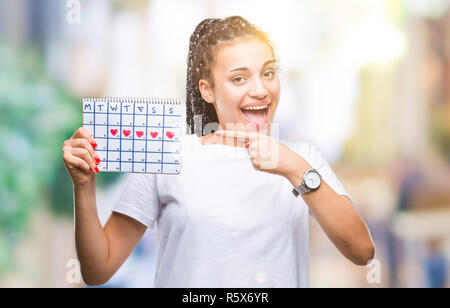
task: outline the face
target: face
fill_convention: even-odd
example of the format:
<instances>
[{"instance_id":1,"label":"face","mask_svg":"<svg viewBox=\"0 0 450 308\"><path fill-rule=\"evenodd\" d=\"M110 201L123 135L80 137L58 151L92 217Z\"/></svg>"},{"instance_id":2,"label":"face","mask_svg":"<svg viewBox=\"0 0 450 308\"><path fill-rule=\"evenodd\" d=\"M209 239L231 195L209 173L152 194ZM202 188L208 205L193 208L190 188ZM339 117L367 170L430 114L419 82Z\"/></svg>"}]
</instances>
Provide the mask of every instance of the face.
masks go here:
<instances>
[{"instance_id":1,"label":"face","mask_svg":"<svg viewBox=\"0 0 450 308\"><path fill-rule=\"evenodd\" d=\"M269 45L256 38L240 38L220 45L215 58L212 69L212 77L214 81L213 89L208 81L202 79L199 83L200 91L205 101L214 104L221 128L226 129L233 125L240 124L240 130L253 131L270 131L270 125L279 101L280 85L273 55Z\"/></svg>"}]
</instances>

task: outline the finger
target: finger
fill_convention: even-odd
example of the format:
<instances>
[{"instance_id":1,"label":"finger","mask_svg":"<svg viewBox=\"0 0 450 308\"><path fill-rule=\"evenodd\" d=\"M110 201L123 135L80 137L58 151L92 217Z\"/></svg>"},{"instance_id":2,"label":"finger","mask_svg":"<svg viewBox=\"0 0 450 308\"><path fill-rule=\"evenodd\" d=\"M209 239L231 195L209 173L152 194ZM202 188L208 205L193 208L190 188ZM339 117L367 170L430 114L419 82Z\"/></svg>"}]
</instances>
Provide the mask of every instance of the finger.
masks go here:
<instances>
[{"instance_id":1,"label":"finger","mask_svg":"<svg viewBox=\"0 0 450 308\"><path fill-rule=\"evenodd\" d=\"M71 152L73 156L79 157L80 158L84 160L90 167L93 171L98 172L99 170L91 156L88 150L83 148L73 148Z\"/></svg>"},{"instance_id":2,"label":"finger","mask_svg":"<svg viewBox=\"0 0 450 308\"><path fill-rule=\"evenodd\" d=\"M82 138L83 138L87 139L94 149L97 147L97 144L95 140L89 131L84 127L81 127L77 129L71 139Z\"/></svg>"},{"instance_id":3,"label":"finger","mask_svg":"<svg viewBox=\"0 0 450 308\"><path fill-rule=\"evenodd\" d=\"M221 131L217 131L215 134L218 136L222 136L226 138L232 138L241 141L248 141L257 138L258 134L259 133L253 132L239 131L223 130Z\"/></svg>"},{"instance_id":4,"label":"finger","mask_svg":"<svg viewBox=\"0 0 450 308\"><path fill-rule=\"evenodd\" d=\"M215 134L220 137L221 136L227 138L235 139L243 141L246 141L248 138L248 134L247 136L246 132L241 131L221 130L223 131L217 131Z\"/></svg>"},{"instance_id":5,"label":"finger","mask_svg":"<svg viewBox=\"0 0 450 308\"><path fill-rule=\"evenodd\" d=\"M95 151L92 146L87 139L81 138L75 138L77 139L72 139L70 142L71 147L74 148L84 148L88 150L92 158L96 163L97 164L99 164L101 161L99 157Z\"/></svg>"},{"instance_id":6,"label":"finger","mask_svg":"<svg viewBox=\"0 0 450 308\"><path fill-rule=\"evenodd\" d=\"M255 159L258 155L257 143L256 145L256 143L253 143L249 144L248 148L248 152L250 156L251 157L255 157Z\"/></svg>"},{"instance_id":7,"label":"finger","mask_svg":"<svg viewBox=\"0 0 450 308\"><path fill-rule=\"evenodd\" d=\"M71 154L64 154L64 159L69 166L74 167L81 169L87 173L89 173L91 169L86 161L78 157Z\"/></svg>"}]
</instances>

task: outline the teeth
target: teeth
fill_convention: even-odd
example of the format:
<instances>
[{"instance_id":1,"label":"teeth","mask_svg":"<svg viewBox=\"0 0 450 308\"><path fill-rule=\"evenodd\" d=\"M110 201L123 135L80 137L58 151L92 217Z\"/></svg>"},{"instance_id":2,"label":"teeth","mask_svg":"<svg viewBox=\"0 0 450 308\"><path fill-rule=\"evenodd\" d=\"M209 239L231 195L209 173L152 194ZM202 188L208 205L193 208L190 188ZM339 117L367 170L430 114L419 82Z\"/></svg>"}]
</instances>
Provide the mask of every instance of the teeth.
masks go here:
<instances>
[{"instance_id":1,"label":"teeth","mask_svg":"<svg viewBox=\"0 0 450 308\"><path fill-rule=\"evenodd\" d=\"M265 109L269 106L267 105L263 106L258 106L243 108L241 109L248 110L260 110Z\"/></svg>"}]
</instances>

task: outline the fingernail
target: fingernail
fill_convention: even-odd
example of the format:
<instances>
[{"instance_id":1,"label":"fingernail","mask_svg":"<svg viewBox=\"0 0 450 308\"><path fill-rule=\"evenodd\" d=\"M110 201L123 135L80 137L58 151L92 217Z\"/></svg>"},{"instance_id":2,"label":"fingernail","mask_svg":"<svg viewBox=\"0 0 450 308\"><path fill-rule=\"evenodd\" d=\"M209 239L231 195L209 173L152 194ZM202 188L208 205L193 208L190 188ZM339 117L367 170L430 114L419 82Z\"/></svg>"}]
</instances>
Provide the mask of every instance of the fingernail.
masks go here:
<instances>
[{"instance_id":1,"label":"fingernail","mask_svg":"<svg viewBox=\"0 0 450 308\"><path fill-rule=\"evenodd\" d=\"M101 161L100 158L96 157L95 156L95 160L98 165Z\"/></svg>"},{"instance_id":2,"label":"fingernail","mask_svg":"<svg viewBox=\"0 0 450 308\"><path fill-rule=\"evenodd\" d=\"M221 136L221 133L216 133L216 136Z\"/></svg>"},{"instance_id":3,"label":"fingernail","mask_svg":"<svg viewBox=\"0 0 450 308\"><path fill-rule=\"evenodd\" d=\"M97 147L97 143L96 142L92 142L91 144L94 149Z\"/></svg>"},{"instance_id":4,"label":"fingernail","mask_svg":"<svg viewBox=\"0 0 450 308\"><path fill-rule=\"evenodd\" d=\"M98 173L99 171L98 167L95 167L95 172Z\"/></svg>"}]
</instances>

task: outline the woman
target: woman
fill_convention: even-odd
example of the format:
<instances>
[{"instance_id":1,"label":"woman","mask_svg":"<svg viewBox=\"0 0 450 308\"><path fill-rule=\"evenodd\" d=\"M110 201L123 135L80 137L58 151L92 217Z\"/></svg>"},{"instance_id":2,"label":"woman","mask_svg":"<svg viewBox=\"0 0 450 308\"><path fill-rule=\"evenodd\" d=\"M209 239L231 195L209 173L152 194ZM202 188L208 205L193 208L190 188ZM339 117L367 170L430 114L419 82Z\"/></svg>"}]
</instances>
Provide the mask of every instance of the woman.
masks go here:
<instances>
[{"instance_id":1,"label":"woman","mask_svg":"<svg viewBox=\"0 0 450 308\"><path fill-rule=\"evenodd\" d=\"M374 256L374 247L367 227L355 210L348 194L317 148L309 142L289 142L278 140L270 134L271 123L279 101L280 86L274 52L267 35L241 17L235 16L224 19L208 19L201 22L191 36L188 59L186 117L189 134L184 137L183 154L191 146L202 155L184 156L182 171L180 175L129 174L124 189L106 225L103 229L97 216L95 196L95 175L99 159L95 152L95 141L85 129L79 128L72 138L64 143L64 160L74 184L76 247L84 281L89 285L104 284L117 271L139 242L147 227L153 228L156 220L158 235L158 254L155 287L308 287L309 281L308 215L312 213L336 247L351 261L363 266ZM210 123L218 123L221 130L206 135L205 129L215 127ZM218 152L232 154L233 159L218 157ZM193 133L196 125L202 128L199 137ZM296 198L291 192L302 195Z\"/></svg>"}]
</instances>

